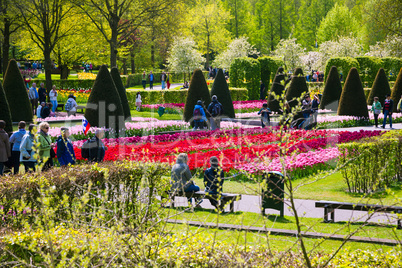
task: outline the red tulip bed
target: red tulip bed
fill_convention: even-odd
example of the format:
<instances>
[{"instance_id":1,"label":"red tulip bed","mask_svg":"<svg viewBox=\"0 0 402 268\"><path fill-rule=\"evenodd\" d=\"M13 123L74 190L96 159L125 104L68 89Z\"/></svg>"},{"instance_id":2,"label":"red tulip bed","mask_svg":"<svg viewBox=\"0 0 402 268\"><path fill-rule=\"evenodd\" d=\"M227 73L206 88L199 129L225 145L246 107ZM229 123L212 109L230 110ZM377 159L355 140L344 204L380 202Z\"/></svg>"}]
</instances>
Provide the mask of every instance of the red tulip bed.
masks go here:
<instances>
[{"instance_id":1,"label":"red tulip bed","mask_svg":"<svg viewBox=\"0 0 402 268\"><path fill-rule=\"evenodd\" d=\"M117 139L105 139L104 142L108 149L105 156L105 161L114 161L120 159L127 159L134 161L174 163L179 153L187 153L189 157L189 166L191 170L207 168L210 157L217 156L221 161L222 166L225 171L245 171L251 173L261 170L281 170L279 155L286 156L286 165L289 169L294 170L309 168L319 165L338 157L336 144L359 140L366 137L381 135L381 131L364 131L356 132L320 130L306 131L302 130L288 131L285 136L278 131L272 132L268 129L242 129L238 130L190 132L192 133L183 137L181 134L123 138ZM79 148L83 142L78 140L75 144L75 152L78 160L83 160Z\"/></svg>"}]
</instances>

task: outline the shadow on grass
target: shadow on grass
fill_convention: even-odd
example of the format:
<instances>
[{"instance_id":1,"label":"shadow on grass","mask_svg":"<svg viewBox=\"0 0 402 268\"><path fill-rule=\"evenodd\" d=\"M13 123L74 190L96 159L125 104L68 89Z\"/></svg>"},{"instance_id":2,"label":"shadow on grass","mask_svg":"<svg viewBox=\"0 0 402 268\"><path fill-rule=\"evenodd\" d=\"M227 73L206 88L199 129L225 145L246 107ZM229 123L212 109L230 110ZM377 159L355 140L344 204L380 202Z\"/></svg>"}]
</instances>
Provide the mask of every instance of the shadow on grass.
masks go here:
<instances>
[{"instance_id":1,"label":"shadow on grass","mask_svg":"<svg viewBox=\"0 0 402 268\"><path fill-rule=\"evenodd\" d=\"M292 223L294 222L290 220L285 217L281 217L278 215L269 215L265 216L267 220L272 221L270 222L286 223Z\"/></svg>"}]
</instances>

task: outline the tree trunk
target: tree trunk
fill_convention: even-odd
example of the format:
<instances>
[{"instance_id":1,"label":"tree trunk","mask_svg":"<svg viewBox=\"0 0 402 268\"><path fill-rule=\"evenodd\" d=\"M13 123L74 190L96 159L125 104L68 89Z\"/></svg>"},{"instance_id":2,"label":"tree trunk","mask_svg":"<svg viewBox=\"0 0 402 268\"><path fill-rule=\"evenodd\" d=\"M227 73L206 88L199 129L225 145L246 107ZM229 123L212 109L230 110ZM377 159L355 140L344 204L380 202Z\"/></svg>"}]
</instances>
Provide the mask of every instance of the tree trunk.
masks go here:
<instances>
[{"instance_id":1,"label":"tree trunk","mask_svg":"<svg viewBox=\"0 0 402 268\"><path fill-rule=\"evenodd\" d=\"M152 28L151 46L151 63L153 68L155 65L155 50L154 43L155 39L154 32L154 28Z\"/></svg>"},{"instance_id":2,"label":"tree trunk","mask_svg":"<svg viewBox=\"0 0 402 268\"><path fill-rule=\"evenodd\" d=\"M68 79L69 74L69 70L68 66L64 64L65 65L60 65L61 70L60 77L63 80Z\"/></svg>"},{"instance_id":3,"label":"tree trunk","mask_svg":"<svg viewBox=\"0 0 402 268\"><path fill-rule=\"evenodd\" d=\"M271 20L270 25L271 33L270 37L271 43L271 51L274 51L274 38L273 33L274 35L273 30L273 24Z\"/></svg>"},{"instance_id":4,"label":"tree trunk","mask_svg":"<svg viewBox=\"0 0 402 268\"><path fill-rule=\"evenodd\" d=\"M280 8L279 6L280 10L279 22L280 24L280 39L283 39L282 32L282 0L280 0L279 2L280 4Z\"/></svg>"},{"instance_id":5,"label":"tree trunk","mask_svg":"<svg viewBox=\"0 0 402 268\"><path fill-rule=\"evenodd\" d=\"M9 57L10 39L10 28L11 24L9 20L6 17L4 20L4 27L3 46L3 64L2 68L3 78L4 76L8 65Z\"/></svg>"},{"instance_id":6,"label":"tree trunk","mask_svg":"<svg viewBox=\"0 0 402 268\"><path fill-rule=\"evenodd\" d=\"M209 61L210 57L209 53L210 43L210 36L208 33L207 38L207 47L206 62L206 67L208 70L209 66Z\"/></svg>"},{"instance_id":7,"label":"tree trunk","mask_svg":"<svg viewBox=\"0 0 402 268\"><path fill-rule=\"evenodd\" d=\"M235 29L236 37L237 39L239 35L238 34L238 21L237 6L237 0L235 0Z\"/></svg>"},{"instance_id":8,"label":"tree trunk","mask_svg":"<svg viewBox=\"0 0 402 268\"><path fill-rule=\"evenodd\" d=\"M52 80L51 76L52 66L51 55L51 51L49 47L45 45L44 54L45 61L44 63L45 67L45 71L46 85L47 94L49 94L50 90L52 87Z\"/></svg>"},{"instance_id":9,"label":"tree trunk","mask_svg":"<svg viewBox=\"0 0 402 268\"><path fill-rule=\"evenodd\" d=\"M123 60L123 75L127 75L127 63L126 65L127 60L125 57Z\"/></svg>"},{"instance_id":10,"label":"tree trunk","mask_svg":"<svg viewBox=\"0 0 402 268\"><path fill-rule=\"evenodd\" d=\"M117 67L117 43L118 33L117 28L118 24L116 24L115 27L111 27L112 29L112 34L109 44L110 42L110 68L115 67Z\"/></svg>"},{"instance_id":11,"label":"tree trunk","mask_svg":"<svg viewBox=\"0 0 402 268\"><path fill-rule=\"evenodd\" d=\"M134 74L135 72L135 58L134 60L135 55L134 50L131 50L130 53L131 70L131 73Z\"/></svg>"}]
</instances>

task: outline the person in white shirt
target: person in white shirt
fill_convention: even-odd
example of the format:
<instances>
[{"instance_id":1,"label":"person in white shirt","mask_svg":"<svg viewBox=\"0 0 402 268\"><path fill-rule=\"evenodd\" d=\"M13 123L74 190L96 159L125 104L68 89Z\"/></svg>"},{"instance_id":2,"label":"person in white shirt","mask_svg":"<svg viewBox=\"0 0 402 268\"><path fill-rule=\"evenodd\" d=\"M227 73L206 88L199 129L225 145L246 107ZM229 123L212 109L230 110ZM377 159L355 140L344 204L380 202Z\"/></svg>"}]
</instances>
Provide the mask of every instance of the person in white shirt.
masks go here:
<instances>
[{"instance_id":1,"label":"person in white shirt","mask_svg":"<svg viewBox=\"0 0 402 268\"><path fill-rule=\"evenodd\" d=\"M142 101L141 100L141 96L139 91L136 95L136 110L139 111L140 111Z\"/></svg>"},{"instance_id":2,"label":"person in white shirt","mask_svg":"<svg viewBox=\"0 0 402 268\"><path fill-rule=\"evenodd\" d=\"M41 118L41 114L42 108L47 104L44 102L42 102L38 107L36 111L37 118Z\"/></svg>"},{"instance_id":3,"label":"person in white shirt","mask_svg":"<svg viewBox=\"0 0 402 268\"><path fill-rule=\"evenodd\" d=\"M57 99L58 95L56 88L56 87L57 86L53 85L52 89L49 93L50 103L51 101L52 107L52 111L54 114L56 110L58 105Z\"/></svg>"},{"instance_id":4,"label":"person in white shirt","mask_svg":"<svg viewBox=\"0 0 402 268\"><path fill-rule=\"evenodd\" d=\"M73 115L75 115L76 111L77 111L76 108L78 106L75 100L75 98L73 94L70 94L67 101L65 105L65 110L68 112L68 116Z\"/></svg>"}]
</instances>

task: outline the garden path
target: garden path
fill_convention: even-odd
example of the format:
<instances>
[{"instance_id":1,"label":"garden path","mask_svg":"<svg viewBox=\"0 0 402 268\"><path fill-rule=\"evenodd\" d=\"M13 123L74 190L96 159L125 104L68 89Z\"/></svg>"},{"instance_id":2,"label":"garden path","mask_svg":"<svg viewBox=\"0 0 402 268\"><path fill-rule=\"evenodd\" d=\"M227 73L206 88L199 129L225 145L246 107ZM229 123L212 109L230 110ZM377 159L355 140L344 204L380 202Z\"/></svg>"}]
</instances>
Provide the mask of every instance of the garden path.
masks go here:
<instances>
[{"instance_id":1,"label":"garden path","mask_svg":"<svg viewBox=\"0 0 402 268\"><path fill-rule=\"evenodd\" d=\"M340 128L334 128L330 130L350 131L354 131L367 130L372 130L370 131L377 130L386 130L384 131L393 130L401 130L402 128L402 123L396 123L398 124L393 124L393 129L391 129L389 128L389 124L387 124L385 129L384 129L380 127L376 128L375 126L364 126L358 127Z\"/></svg>"},{"instance_id":2,"label":"garden path","mask_svg":"<svg viewBox=\"0 0 402 268\"><path fill-rule=\"evenodd\" d=\"M172 89L183 85L183 83L174 83L170 85L170 89ZM162 90L162 86L160 84L158 85L154 85L152 90ZM131 91L133 90L137 90L141 88L129 88L127 90ZM149 83L147 83L145 91L146 90L150 90L149 85Z\"/></svg>"}]
</instances>

